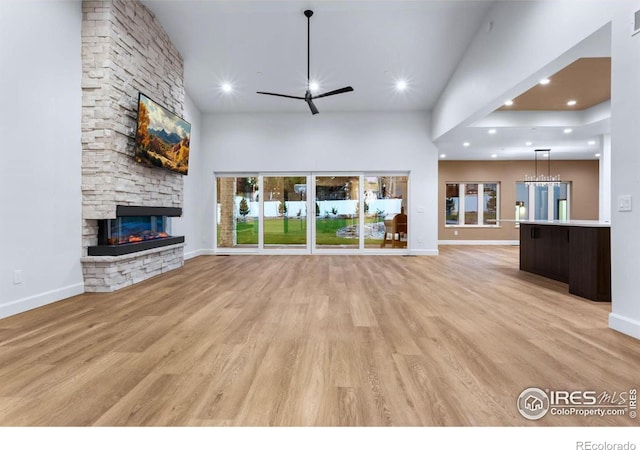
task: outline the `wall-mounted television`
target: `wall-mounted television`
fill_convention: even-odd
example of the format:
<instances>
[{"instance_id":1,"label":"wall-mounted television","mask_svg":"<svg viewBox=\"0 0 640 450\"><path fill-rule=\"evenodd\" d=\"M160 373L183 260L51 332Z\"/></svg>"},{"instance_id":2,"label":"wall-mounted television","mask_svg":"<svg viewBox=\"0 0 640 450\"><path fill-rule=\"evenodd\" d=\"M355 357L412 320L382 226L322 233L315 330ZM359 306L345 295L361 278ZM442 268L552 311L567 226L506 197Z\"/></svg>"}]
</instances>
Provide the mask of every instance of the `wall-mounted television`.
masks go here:
<instances>
[{"instance_id":1,"label":"wall-mounted television","mask_svg":"<svg viewBox=\"0 0 640 450\"><path fill-rule=\"evenodd\" d=\"M137 162L150 166L164 168L184 175L188 174L189 153L191 125L180 117L142 93L139 93L136 138L134 156Z\"/></svg>"}]
</instances>

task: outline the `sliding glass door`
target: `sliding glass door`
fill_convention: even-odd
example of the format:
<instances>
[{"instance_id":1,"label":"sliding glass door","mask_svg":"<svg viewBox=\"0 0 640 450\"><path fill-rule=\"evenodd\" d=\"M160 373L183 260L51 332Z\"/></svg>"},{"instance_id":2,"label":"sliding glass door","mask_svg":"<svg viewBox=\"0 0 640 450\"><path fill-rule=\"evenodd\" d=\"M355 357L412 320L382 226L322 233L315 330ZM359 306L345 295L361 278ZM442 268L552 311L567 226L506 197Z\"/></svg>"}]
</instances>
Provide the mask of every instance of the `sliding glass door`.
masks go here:
<instances>
[{"instance_id":1,"label":"sliding glass door","mask_svg":"<svg viewBox=\"0 0 640 450\"><path fill-rule=\"evenodd\" d=\"M316 212L315 229L315 249L330 248L345 248L356 249L360 248L359 192L360 176L315 176L315 208Z\"/></svg>"},{"instance_id":2,"label":"sliding glass door","mask_svg":"<svg viewBox=\"0 0 640 450\"><path fill-rule=\"evenodd\" d=\"M408 248L408 226L407 213L408 175L354 173L350 174L292 174L253 174L231 175L221 174L216 177L216 238L217 248L227 251L317 253L338 252L397 252Z\"/></svg>"},{"instance_id":3,"label":"sliding glass door","mask_svg":"<svg viewBox=\"0 0 640 450\"><path fill-rule=\"evenodd\" d=\"M407 211L408 176L378 176L368 175L364 177L365 186L364 191L364 202L365 222L364 227L365 249L407 247L408 230L403 224L408 222Z\"/></svg>"},{"instance_id":4,"label":"sliding glass door","mask_svg":"<svg viewBox=\"0 0 640 450\"><path fill-rule=\"evenodd\" d=\"M307 176L263 176L264 193L263 210L263 240L265 248L307 248Z\"/></svg>"},{"instance_id":5,"label":"sliding glass door","mask_svg":"<svg viewBox=\"0 0 640 450\"><path fill-rule=\"evenodd\" d=\"M216 240L218 248L258 248L259 226L259 209L258 205L259 189L258 177L257 176L229 176L217 177L216 181L217 201L217 225Z\"/></svg>"}]
</instances>

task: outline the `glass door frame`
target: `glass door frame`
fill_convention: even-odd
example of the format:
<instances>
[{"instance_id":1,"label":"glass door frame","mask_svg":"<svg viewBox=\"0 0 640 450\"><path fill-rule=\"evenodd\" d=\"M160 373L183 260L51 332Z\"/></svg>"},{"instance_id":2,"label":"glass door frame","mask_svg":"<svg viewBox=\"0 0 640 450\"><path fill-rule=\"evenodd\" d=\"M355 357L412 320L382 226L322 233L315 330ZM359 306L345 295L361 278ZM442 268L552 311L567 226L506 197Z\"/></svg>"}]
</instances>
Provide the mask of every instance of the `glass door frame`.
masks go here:
<instances>
[{"instance_id":1,"label":"glass door frame","mask_svg":"<svg viewBox=\"0 0 640 450\"><path fill-rule=\"evenodd\" d=\"M284 254L288 255L295 254L302 254L307 255L311 253L311 234L309 221L310 201L309 188L312 175L307 172L259 172L258 179L261 194L259 198L259 221L260 225L259 232L258 252L266 254ZM288 248L284 246L279 248L277 247L265 247L264 240L264 203L265 199L264 182L264 177L305 177L307 189L306 197L306 209L307 213L306 220L306 243L305 247L299 246ZM313 211L316 210L314 205Z\"/></svg>"},{"instance_id":2,"label":"glass door frame","mask_svg":"<svg viewBox=\"0 0 640 450\"><path fill-rule=\"evenodd\" d=\"M410 182L411 176L411 171L366 171L362 173L363 177L361 190L362 196L362 202L360 208L364 213L365 187L364 180L368 177L407 177L407 183L406 198L403 199L405 204L405 213L407 216L407 234L409 237L415 234L412 223L415 223L412 217L410 200L411 196L410 191L411 187ZM410 241L408 241L406 247L402 248L367 248L363 238L362 250L360 254L379 255L409 255L411 250ZM364 235L364 227L366 224L365 216L363 213L361 229Z\"/></svg>"},{"instance_id":3,"label":"glass door frame","mask_svg":"<svg viewBox=\"0 0 640 450\"><path fill-rule=\"evenodd\" d=\"M310 174L312 181L313 198L308 194L308 199L313 201L313 208L315 209L316 177L358 177L359 181L359 196L358 200L359 210L359 242L357 248L318 248L316 245L316 221L314 216L312 230L312 242L311 253L328 255L333 254L345 254L394 255L409 255L411 250L410 242L408 242L406 248L367 248L365 244L365 238L364 233L366 221L365 206L365 181L366 177L386 177L403 176L407 177L407 188L405 204L408 217L408 235L412 236L412 231L411 196L410 171L380 171L358 171L324 172L313 172Z\"/></svg>"},{"instance_id":4,"label":"glass door frame","mask_svg":"<svg viewBox=\"0 0 640 450\"><path fill-rule=\"evenodd\" d=\"M318 248L316 244L317 231L316 228L317 222L315 214L313 216L311 254L361 254L364 250L364 214L360 213L364 211L364 183L364 172L313 172L311 175L312 180L313 210L315 212L316 182L316 177L347 177L358 178L358 209L359 213L358 220L359 233L358 240L358 248L351 247L345 248L334 247L330 248ZM311 199L310 195L307 199Z\"/></svg>"},{"instance_id":5,"label":"glass door frame","mask_svg":"<svg viewBox=\"0 0 640 450\"><path fill-rule=\"evenodd\" d=\"M213 244L214 254L255 254L260 252L262 235L262 202L259 200L258 235L259 239L258 243L258 247L218 247L218 195L217 182L218 178L244 178L251 177L258 178L259 194L259 198L262 199L262 183L258 172L214 172L214 176L213 187L214 191L213 196L214 200L213 213Z\"/></svg>"},{"instance_id":6,"label":"glass door frame","mask_svg":"<svg viewBox=\"0 0 640 450\"><path fill-rule=\"evenodd\" d=\"M214 172L213 187L214 191L213 222L213 254L220 254L320 254L366 254L403 255L410 254L411 249L409 244L404 248L366 248L364 232L366 219L365 208L365 177L406 176L410 181L410 171L346 171L324 172L261 172ZM359 179L358 194L359 215L358 219L359 235L357 248L316 248L316 217L315 213L316 201L316 177L327 177L325 176L353 177ZM306 201L307 205L306 246L291 248L265 248L264 241L264 177L306 177L307 190ZM217 181L218 177L254 177L258 178L259 196L258 209L259 213L258 222L258 246L248 248L218 247L217 233L218 225L218 202ZM411 185L408 181L405 204L407 212L411 211ZM408 214L409 236L414 234L412 226L412 214Z\"/></svg>"}]
</instances>

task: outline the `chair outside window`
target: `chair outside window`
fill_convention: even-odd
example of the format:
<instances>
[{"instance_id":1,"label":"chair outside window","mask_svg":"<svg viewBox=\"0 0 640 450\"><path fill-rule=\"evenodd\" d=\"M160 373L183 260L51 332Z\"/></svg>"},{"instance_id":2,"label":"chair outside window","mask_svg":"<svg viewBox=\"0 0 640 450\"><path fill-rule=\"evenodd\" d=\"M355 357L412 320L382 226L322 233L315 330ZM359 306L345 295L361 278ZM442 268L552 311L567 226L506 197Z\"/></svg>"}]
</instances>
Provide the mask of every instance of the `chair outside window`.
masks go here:
<instances>
[{"instance_id":1,"label":"chair outside window","mask_svg":"<svg viewBox=\"0 0 640 450\"><path fill-rule=\"evenodd\" d=\"M385 220L385 235L380 247L384 248L388 242L390 243L392 248L402 248L407 247L408 237L408 225L407 216L404 212L404 207L403 207L400 214L396 214L391 220Z\"/></svg>"}]
</instances>

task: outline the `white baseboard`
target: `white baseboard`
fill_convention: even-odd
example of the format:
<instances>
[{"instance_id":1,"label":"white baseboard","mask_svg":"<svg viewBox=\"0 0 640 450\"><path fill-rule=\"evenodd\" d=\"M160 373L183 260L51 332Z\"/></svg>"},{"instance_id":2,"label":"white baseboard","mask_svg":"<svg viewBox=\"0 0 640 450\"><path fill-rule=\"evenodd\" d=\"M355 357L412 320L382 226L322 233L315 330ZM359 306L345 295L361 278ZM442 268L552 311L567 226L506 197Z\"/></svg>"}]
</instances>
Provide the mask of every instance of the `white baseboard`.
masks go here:
<instances>
[{"instance_id":1,"label":"white baseboard","mask_svg":"<svg viewBox=\"0 0 640 450\"><path fill-rule=\"evenodd\" d=\"M0 305L0 319L21 313L33 309L71 297L85 292L84 283L76 284L53 290L32 296L16 300L6 304Z\"/></svg>"},{"instance_id":2,"label":"white baseboard","mask_svg":"<svg viewBox=\"0 0 640 450\"><path fill-rule=\"evenodd\" d=\"M194 258L199 256L206 255L210 254L208 250L202 249L184 253L184 260L186 260Z\"/></svg>"},{"instance_id":3,"label":"white baseboard","mask_svg":"<svg viewBox=\"0 0 640 450\"><path fill-rule=\"evenodd\" d=\"M519 245L519 240L439 240L438 243L440 245L508 245L515 246Z\"/></svg>"},{"instance_id":4,"label":"white baseboard","mask_svg":"<svg viewBox=\"0 0 640 450\"><path fill-rule=\"evenodd\" d=\"M413 249L408 252L412 256L438 256L440 252L436 249Z\"/></svg>"},{"instance_id":5,"label":"white baseboard","mask_svg":"<svg viewBox=\"0 0 640 450\"><path fill-rule=\"evenodd\" d=\"M193 254L195 255L188 257L185 253L185 259L197 256L205 255L209 255L213 256L218 255L233 255L244 254L261 255L256 248L252 248L248 249L234 249L230 251L223 249L203 249L196 252L190 252L189 255ZM385 252L365 249L364 254L359 251L350 252L340 251L323 250L313 254L318 255L392 255L396 254L398 255L407 254L406 249L402 250L398 249L398 252L390 251ZM437 256L439 253L437 249L415 249L413 250L409 250L408 254L418 256ZM308 253L302 253L299 251L288 251L285 249L278 251L272 251L263 254L281 254L304 255L308 255Z\"/></svg>"},{"instance_id":6,"label":"white baseboard","mask_svg":"<svg viewBox=\"0 0 640 450\"><path fill-rule=\"evenodd\" d=\"M617 331L635 338L640 340L640 321L635 320L615 313L610 313L608 322L610 328Z\"/></svg>"}]
</instances>

